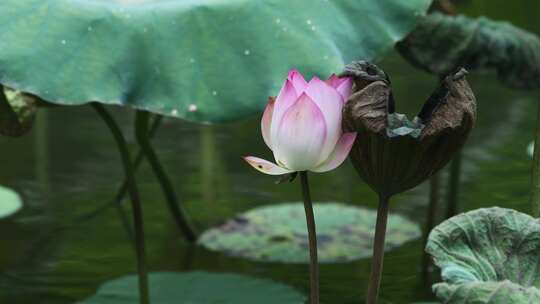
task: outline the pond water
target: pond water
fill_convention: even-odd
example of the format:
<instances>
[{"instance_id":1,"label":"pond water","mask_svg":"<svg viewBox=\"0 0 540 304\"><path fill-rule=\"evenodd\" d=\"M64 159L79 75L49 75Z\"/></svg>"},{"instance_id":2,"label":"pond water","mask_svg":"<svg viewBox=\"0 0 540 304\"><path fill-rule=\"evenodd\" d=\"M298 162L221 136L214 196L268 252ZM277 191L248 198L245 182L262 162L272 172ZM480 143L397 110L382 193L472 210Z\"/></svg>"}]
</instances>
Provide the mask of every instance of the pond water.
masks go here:
<instances>
[{"instance_id":1,"label":"pond water","mask_svg":"<svg viewBox=\"0 0 540 304\"><path fill-rule=\"evenodd\" d=\"M16 217L0 221L0 303L73 303L94 293L97 287L106 280L134 272L135 263L132 244L123 224L121 213L111 202L122 179L119 155L109 132L89 106L41 110L32 133L21 139L0 138L1 156L0 184L16 189L23 197L26 205ZM228 125L201 126L167 118L153 142L197 230L201 232L253 207L301 199L298 183L275 185L273 178L256 172L240 159L245 154L271 157L259 133L259 117ZM497 205L527 211L531 160L525 150L533 137L538 92L520 92L503 88L492 74L475 74L468 77L478 100L478 123L463 153L463 169L459 207L461 211ZM204 270L216 272L231 272L272 279L292 286L308 294L308 266L255 262L230 257L185 243L167 212L162 194L149 167L145 163L138 174L145 216L148 261L151 271L173 271ZM404 303L433 300L429 287L421 279L422 242L418 239L387 253L381 291L381 303ZM321 290L323 303L359 303L366 290L370 260L366 258L355 262L321 265ZM339 169L326 174L312 175L312 194L316 201L338 201L371 208L376 206L376 196L357 176L350 163L346 162ZM391 54L380 65L391 75L399 111L414 115L435 85L435 78L411 67L396 54ZM531 1L474 1L460 1L463 10L473 16L484 12L493 18L505 18L540 34L540 25ZM428 188L426 184L393 198L391 212L405 216L421 225L425 222ZM127 109L114 108L113 112L119 120L133 148L133 114ZM129 204L125 204L125 218L130 219ZM447 184L447 169L442 174L442 183ZM445 211L442 205L438 214L441 219Z\"/></svg>"}]
</instances>

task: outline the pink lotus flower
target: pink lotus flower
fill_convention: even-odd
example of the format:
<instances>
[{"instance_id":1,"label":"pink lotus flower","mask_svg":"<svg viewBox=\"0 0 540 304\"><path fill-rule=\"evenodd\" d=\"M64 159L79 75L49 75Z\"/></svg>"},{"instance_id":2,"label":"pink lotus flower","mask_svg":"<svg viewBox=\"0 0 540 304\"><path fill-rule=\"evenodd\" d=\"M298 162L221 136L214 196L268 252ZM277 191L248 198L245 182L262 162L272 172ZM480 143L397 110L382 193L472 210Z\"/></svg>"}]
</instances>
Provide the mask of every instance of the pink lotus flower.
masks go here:
<instances>
[{"instance_id":1,"label":"pink lotus flower","mask_svg":"<svg viewBox=\"0 0 540 304\"><path fill-rule=\"evenodd\" d=\"M325 172L335 169L344 161L350 151L356 137L356 133L342 133L342 110L350 94L352 83L352 78L339 78L334 75L324 82L315 76L308 84L298 71L291 70L277 98L270 97L261 121L262 134L265 142L273 152L276 164L260 158L250 156L243 158L254 168L266 174L277 175L301 171Z\"/></svg>"}]
</instances>

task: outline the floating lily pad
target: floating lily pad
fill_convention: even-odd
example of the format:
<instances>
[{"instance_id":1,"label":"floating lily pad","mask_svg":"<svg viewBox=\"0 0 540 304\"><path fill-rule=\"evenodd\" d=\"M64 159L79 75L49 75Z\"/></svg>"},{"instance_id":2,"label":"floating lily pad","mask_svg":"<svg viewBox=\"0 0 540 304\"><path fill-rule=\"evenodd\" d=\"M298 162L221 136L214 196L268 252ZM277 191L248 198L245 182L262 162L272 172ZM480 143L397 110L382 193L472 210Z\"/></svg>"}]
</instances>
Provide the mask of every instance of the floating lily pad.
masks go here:
<instances>
[{"instance_id":1,"label":"floating lily pad","mask_svg":"<svg viewBox=\"0 0 540 304\"><path fill-rule=\"evenodd\" d=\"M476 303L480 304L519 303L540 303L540 272L538 272L540 261L539 257L540 247L540 220L513 210L494 207L496 208L480 209L456 216L444 222L435 228L430 234L426 251L433 256L435 264L441 268L443 283L434 284L433 288L439 299L445 303Z\"/></svg>"},{"instance_id":2,"label":"floating lily pad","mask_svg":"<svg viewBox=\"0 0 540 304\"><path fill-rule=\"evenodd\" d=\"M201 272L173 273L161 272L149 274L150 292L151 303L156 304L190 303L197 304L277 304L304 304L306 297L292 288L282 284L267 280L233 274L222 274ZM132 275L110 281L101 286L95 295L80 303L91 304L139 304L138 289L138 281L136 276Z\"/></svg>"},{"instance_id":3,"label":"floating lily pad","mask_svg":"<svg viewBox=\"0 0 540 304\"><path fill-rule=\"evenodd\" d=\"M68 1L64 0L1 0L0 5L0 72L0 83L39 96L48 101L64 105L78 105L92 101L108 104L125 105L200 122L219 122L233 120L262 110L270 94L276 94L288 70L293 67L300 68L303 73L328 75L341 70L344 64L354 59L372 60L379 57L407 34L425 13L432 0L349 0L345 1L277 0L264 1L244 0L157 1L93 0Z\"/></svg>"},{"instance_id":4,"label":"floating lily pad","mask_svg":"<svg viewBox=\"0 0 540 304\"><path fill-rule=\"evenodd\" d=\"M0 219L8 217L14 214L22 208L22 202L20 196L14 191L10 189L0 186Z\"/></svg>"},{"instance_id":5,"label":"floating lily pad","mask_svg":"<svg viewBox=\"0 0 540 304\"><path fill-rule=\"evenodd\" d=\"M212 250L223 252L229 255L259 261L290 263L309 263L308 239L303 203L286 203L257 208L242 214L219 227L208 230L199 238L199 243ZM314 205L314 210L317 228L319 259L321 263L328 263L345 262L372 256L372 244L376 219L376 211L337 203L319 203ZM421 231L416 224L399 215L390 215L386 240L386 249L389 250L421 236Z\"/></svg>"}]
</instances>

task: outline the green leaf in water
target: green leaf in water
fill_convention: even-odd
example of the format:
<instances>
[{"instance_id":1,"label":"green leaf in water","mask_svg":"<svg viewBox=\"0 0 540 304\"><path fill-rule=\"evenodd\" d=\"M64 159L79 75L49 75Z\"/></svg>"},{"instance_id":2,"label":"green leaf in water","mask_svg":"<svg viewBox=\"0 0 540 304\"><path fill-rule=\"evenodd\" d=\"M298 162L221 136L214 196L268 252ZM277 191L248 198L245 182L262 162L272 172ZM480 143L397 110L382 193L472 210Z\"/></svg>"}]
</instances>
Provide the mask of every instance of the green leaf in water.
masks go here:
<instances>
[{"instance_id":1,"label":"green leaf in water","mask_svg":"<svg viewBox=\"0 0 540 304\"><path fill-rule=\"evenodd\" d=\"M171 304L175 303L212 304L301 304L305 303L305 296L288 286L268 280L261 279L233 274L222 274L202 272L174 273L161 272L149 274L149 278L151 294L151 300L153 304ZM95 295L81 302L85 304L139 304L137 289L138 283L136 275L131 275L107 282L99 288Z\"/></svg>"},{"instance_id":2,"label":"green leaf in water","mask_svg":"<svg viewBox=\"0 0 540 304\"><path fill-rule=\"evenodd\" d=\"M223 122L245 117L262 110L269 96L277 93L288 70L296 66L304 73L325 76L341 70L344 64L356 59L374 60L378 58L411 30L430 5L431 0L343 0L339 1L283 0L258 1L238 0L223 1L211 0L192 1L178 0L158 1L86 0L76 1L54 0L1 0L0 8L0 83L39 96L48 101L64 105L78 105L92 101L108 104L127 105L154 112L200 122Z\"/></svg>"},{"instance_id":3,"label":"green leaf in water","mask_svg":"<svg viewBox=\"0 0 540 304\"><path fill-rule=\"evenodd\" d=\"M10 189L0 186L0 219L6 218L14 214L22 208L22 201L19 195L14 191Z\"/></svg>"},{"instance_id":4,"label":"green leaf in water","mask_svg":"<svg viewBox=\"0 0 540 304\"><path fill-rule=\"evenodd\" d=\"M286 203L282 204L260 207L244 213L220 226L207 231L199 238L199 243L212 250L223 252L229 255L257 261L289 263L309 263L308 241L304 207L302 203ZM350 206L338 203L318 203L313 206L317 228L319 262L324 263L346 262L371 256L374 231L376 219L376 212L372 210ZM386 237L386 249L391 250L411 240L417 239L421 234L419 227L408 219L398 215L390 215Z\"/></svg>"},{"instance_id":5,"label":"green leaf in water","mask_svg":"<svg viewBox=\"0 0 540 304\"><path fill-rule=\"evenodd\" d=\"M475 19L464 16L448 16L439 13L435 13L427 16L405 40L398 44L398 49L405 58L415 65L431 73L439 75L445 75L459 67L464 67L471 70L480 69L495 69L500 80L506 85L516 88L540 88L540 39L535 35L517 27L507 22L495 21L482 17Z\"/></svg>"},{"instance_id":6,"label":"green leaf in water","mask_svg":"<svg viewBox=\"0 0 540 304\"><path fill-rule=\"evenodd\" d=\"M448 304L461 303L495 304L520 303L540 303L540 276L538 270L540 261L538 257L540 250L540 220L514 210L495 207L484 209L479 209L456 216L447 220L435 228L431 233L425 250L433 256L435 264L441 268L443 283L434 284L433 288L439 299Z\"/></svg>"}]
</instances>

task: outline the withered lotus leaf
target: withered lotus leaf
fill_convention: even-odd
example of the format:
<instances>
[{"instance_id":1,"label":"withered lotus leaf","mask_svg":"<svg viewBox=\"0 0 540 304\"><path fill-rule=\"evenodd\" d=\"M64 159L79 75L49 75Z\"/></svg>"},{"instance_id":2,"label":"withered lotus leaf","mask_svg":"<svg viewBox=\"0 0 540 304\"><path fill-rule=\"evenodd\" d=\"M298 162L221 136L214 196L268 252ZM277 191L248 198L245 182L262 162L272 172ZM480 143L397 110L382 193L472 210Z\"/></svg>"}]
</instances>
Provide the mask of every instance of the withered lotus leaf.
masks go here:
<instances>
[{"instance_id":1,"label":"withered lotus leaf","mask_svg":"<svg viewBox=\"0 0 540 304\"><path fill-rule=\"evenodd\" d=\"M389 78L381 69L370 63L361 61L348 65L343 75L354 77L353 92L344 109L343 124L345 132L358 132L358 139L351 150L350 157L355 168L363 180L380 195L388 197L415 187L445 166L456 152L463 146L476 120L476 103L474 95L465 78L466 72L463 68L443 78L438 86L426 102L418 115L411 121L404 115L395 112L394 99Z\"/></svg>"},{"instance_id":2,"label":"withered lotus leaf","mask_svg":"<svg viewBox=\"0 0 540 304\"><path fill-rule=\"evenodd\" d=\"M19 137L29 132L33 125L35 116L37 109L37 98L31 95L5 87L0 86L0 136Z\"/></svg>"}]
</instances>

